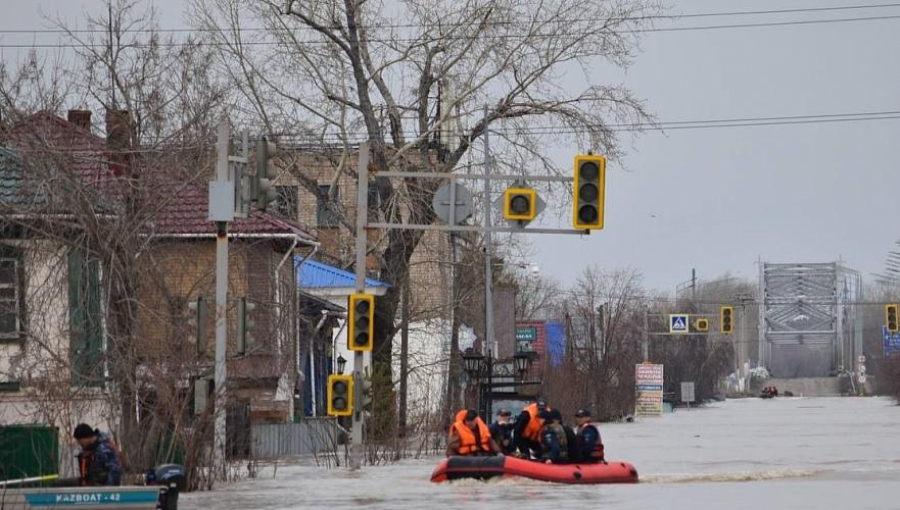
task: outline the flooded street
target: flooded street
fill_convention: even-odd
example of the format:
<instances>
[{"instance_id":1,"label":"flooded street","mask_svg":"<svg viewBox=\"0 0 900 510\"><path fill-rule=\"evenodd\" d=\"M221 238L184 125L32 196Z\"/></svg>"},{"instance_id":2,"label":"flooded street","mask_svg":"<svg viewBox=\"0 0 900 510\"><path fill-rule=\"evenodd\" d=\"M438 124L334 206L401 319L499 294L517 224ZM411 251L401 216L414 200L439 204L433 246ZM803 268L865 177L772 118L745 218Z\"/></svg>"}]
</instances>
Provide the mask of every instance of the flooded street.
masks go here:
<instances>
[{"instance_id":1,"label":"flooded street","mask_svg":"<svg viewBox=\"0 0 900 510\"><path fill-rule=\"evenodd\" d=\"M602 430L608 458L633 462L641 476L640 485L565 486L520 479L505 479L487 483L467 481L444 484L430 484L429 476L438 458L408 461L385 467L367 467L360 473L303 466L279 467L276 478L269 476L224 487L216 491L183 495L181 509L303 508L485 508L506 505L521 508L587 508L699 510L744 509L900 509L900 408L890 400L878 398L784 398L732 400L628 424L608 424Z\"/></svg>"}]
</instances>

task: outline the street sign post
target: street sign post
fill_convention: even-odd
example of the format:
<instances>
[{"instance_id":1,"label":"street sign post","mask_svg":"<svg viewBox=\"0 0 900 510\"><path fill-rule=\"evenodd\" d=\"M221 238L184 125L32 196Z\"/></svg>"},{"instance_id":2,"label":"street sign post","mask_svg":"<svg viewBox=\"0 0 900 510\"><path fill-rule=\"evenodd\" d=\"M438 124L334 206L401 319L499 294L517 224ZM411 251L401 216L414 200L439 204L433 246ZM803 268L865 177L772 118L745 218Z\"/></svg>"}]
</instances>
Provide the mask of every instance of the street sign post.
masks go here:
<instances>
[{"instance_id":1,"label":"street sign post","mask_svg":"<svg viewBox=\"0 0 900 510\"><path fill-rule=\"evenodd\" d=\"M459 225L465 222L465 220L472 216L474 209L472 192L464 186L455 182L442 185L435 193L432 203L433 209L437 217L446 223L452 225ZM451 213L455 217L455 221L451 221Z\"/></svg>"},{"instance_id":2,"label":"street sign post","mask_svg":"<svg viewBox=\"0 0 900 510\"><path fill-rule=\"evenodd\" d=\"M669 314L669 334L689 334L689 314Z\"/></svg>"},{"instance_id":3,"label":"street sign post","mask_svg":"<svg viewBox=\"0 0 900 510\"><path fill-rule=\"evenodd\" d=\"M681 398L682 402L689 404L695 401L695 382L681 382Z\"/></svg>"}]
</instances>

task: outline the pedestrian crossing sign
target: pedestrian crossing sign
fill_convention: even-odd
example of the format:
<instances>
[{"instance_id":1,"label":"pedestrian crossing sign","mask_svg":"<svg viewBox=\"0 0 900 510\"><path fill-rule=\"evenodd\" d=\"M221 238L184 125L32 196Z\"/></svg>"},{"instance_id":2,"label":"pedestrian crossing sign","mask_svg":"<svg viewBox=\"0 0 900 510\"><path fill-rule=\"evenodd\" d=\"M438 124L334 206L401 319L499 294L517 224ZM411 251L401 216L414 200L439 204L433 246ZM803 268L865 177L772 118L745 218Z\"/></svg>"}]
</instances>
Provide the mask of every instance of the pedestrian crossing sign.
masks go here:
<instances>
[{"instance_id":1,"label":"pedestrian crossing sign","mask_svg":"<svg viewBox=\"0 0 900 510\"><path fill-rule=\"evenodd\" d=\"M669 334L685 334L689 333L689 314L669 314Z\"/></svg>"}]
</instances>

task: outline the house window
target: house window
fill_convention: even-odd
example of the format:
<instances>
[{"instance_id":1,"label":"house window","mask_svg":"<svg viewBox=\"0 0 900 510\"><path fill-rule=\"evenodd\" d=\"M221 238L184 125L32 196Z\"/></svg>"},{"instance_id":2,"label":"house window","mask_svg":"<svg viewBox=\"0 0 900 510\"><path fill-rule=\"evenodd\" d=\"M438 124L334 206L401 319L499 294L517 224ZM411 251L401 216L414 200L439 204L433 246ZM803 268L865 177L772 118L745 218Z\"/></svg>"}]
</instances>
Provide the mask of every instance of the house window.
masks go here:
<instances>
[{"instance_id":1,"label":"house window","mask_svg":"<svg viewBox=\"0 0 900 510\"><path fill-rule=\"evenodd\" d=\"M5 257L0 259L0 335L7 337L17 337L20 330L20 292L19 283L20 259Z\"/></svg>"},{"instance_id":2,"label":"house window","mask_svg":"<svg viewBox=\"0 0 900 510\"><path fill-rule=\"evenodd\" d=\"M317 223L319 227L333 227L338 226L338 215L334 208L336 204L331 203L329 192L331 191L330 185L319 185L319 194L317 197ZM335 201L339 201L339 189L335 189Z\"/></svg>"},{"instance_id":3,"label":"house window","mask_svg":"<svg viewBox=\"0 0 900 510\"><path fill-rule=\"evenodd\" d=\"M275 211L281 216L293 220L297 220L299 203L298 202L298 190L297 186L276 186L276 198Z\"/></svg>"}]
</instances>

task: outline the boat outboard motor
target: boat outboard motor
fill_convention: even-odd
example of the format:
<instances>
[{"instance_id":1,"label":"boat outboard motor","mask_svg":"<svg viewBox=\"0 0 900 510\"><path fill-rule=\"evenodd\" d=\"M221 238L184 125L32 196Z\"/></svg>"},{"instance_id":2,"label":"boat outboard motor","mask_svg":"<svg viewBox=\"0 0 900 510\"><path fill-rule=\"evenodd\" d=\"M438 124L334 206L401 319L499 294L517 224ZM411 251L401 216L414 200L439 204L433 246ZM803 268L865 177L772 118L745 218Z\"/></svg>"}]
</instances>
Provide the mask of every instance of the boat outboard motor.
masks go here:
<instances>
[{"instance_id":1,"label":"boat outboard motor","mask_svg":"<svg viewBox=\"0 0 900 510\"><path fill-rule=\"evenodd\" d=\"M164 510L177 510L179 492L185 489L186 483L185 467L177 464L163 464L149 471L146 476L146 481L148 485L159 485L164 487L160 494L159 509Z\"/></svg>"}]
</instances>

